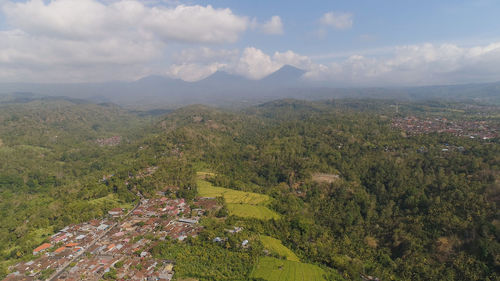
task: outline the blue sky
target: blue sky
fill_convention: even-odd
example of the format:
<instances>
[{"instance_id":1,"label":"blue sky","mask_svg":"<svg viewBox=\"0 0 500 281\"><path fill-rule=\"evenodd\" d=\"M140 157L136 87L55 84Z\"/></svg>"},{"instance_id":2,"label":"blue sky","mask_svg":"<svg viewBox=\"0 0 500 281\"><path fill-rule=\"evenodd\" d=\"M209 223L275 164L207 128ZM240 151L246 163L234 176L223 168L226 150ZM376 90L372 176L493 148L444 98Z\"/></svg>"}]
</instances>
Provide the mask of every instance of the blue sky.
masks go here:
<instances>
[{"instance_id":1,"label":"blue sky","mask_svg":"<svg viewBox=\"0 0 500 281\"><path fill-rule=\"evenodd\" d=\"M455 1L451 0L430 1L390 0L368 1L355 0L347 1L269 1L261 0L245 1L223 0L206 1L136 0L0 0L0 82L34 81L67 82L114 80L133 80L149 74L159 74L191 81L201 79L219 70L259 80L287 63L306 70L305 79L327 81L340 86L373 86L451 84L500 81L500 2L492 0Z\"/></svg>"},{"instance_id":2,"label":"blue sky","mask_svg":"<svg viewBox=\"0 0 500 281\"><path fill-rule=\"evenodd\" d=\"M236 14L255 16L262 21L274 15L279 15L283 21L285 33L281 36L263 36L253 33L246 34L238 44L239 48L248 45L254 45L269 52L292 49L302 54L313 56L318 56L337 52L341 54L355 50L367 50L400 45L428 43L454 43L468 45L489 42L500 37L500 2L496 1L480 0L476 1L436 0L430 1L426 0L416 1L404 0L362 1L358 0L342 1L267 1L263 0L249 1L233 1L193 1L199 4L210 4L216 7L231 7ZM339 31L331 29L324 38L318 38L314 33L320 27L319 20L322 15L331 11L336 11L350 13L354 16L352 28Z\"/></svg>"}]
</instances>

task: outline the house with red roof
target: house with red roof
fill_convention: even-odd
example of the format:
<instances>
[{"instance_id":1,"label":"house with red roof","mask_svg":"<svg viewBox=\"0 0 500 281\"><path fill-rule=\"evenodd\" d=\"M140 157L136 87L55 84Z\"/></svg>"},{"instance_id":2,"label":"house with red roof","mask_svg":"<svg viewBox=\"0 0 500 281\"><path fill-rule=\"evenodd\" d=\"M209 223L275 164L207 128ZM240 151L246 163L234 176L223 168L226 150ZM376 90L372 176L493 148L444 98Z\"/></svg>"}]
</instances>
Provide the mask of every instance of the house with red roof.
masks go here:
<instances>
[{"instance_id":1,"label":"house with red roof","mask_svg":"<svg viewBox=\"0 0 500 281\"><path fill-rule=\"evenodd\" d=\"M49 243L45 243L41 245L33 250L33 255L35 255L48 249L53 246Z\"/></svg>"}]
</instances>

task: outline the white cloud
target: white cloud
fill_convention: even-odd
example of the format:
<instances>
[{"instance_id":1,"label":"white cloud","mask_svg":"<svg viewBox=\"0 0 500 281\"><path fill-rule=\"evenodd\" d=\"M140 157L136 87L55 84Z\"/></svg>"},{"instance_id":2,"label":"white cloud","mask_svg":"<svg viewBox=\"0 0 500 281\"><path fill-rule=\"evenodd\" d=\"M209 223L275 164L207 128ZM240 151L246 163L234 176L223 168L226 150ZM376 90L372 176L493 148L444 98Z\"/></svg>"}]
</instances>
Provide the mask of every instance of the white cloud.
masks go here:
<instances>
[{"instance_id":1,"label":"white cloud","mask_svg":"<svg viewBox=\"0 0 500 281\"><path fill-rule=\"evenodd\" d=\"M45 37L32 36L20 30L15 30L11 31L0 31L0 36L2 39L0 42L0 63L10 64L31 64L35 65L40 64L53 65L84 65L107 64L109 63L116 64L139 63L150 60L161 55L161 50L164 43L153 41L130 41L116 37L93 41L55 40Z\"/></svg>"},{"instance_id":2,"label":"white cloud","mask_svg":"<svg viewBox=\"0 0 500 281\"><path fill-rule=\"evenodd\" d=\"M450 84L496 81L500 80L500 43L493 43L485 46L463 47L452 44L442 44L438 45L428 43L417 45L399 46L394 48L390 54L380 57L370 57L359 55L352 55L343 60L329 64L314 71L307 73L306 77L313 80L327 80L344 85L372 86L395 85L417 85Z\"/></svg>"},{"instance_id":3,"label":"white cloud","mask_svg":"<svg viewBox=\"0 0 500 281\"><path fill-rule=\"evenodd\" d=\"M260 79L287 64L306 70L306 78L313 80L326 80L339 85L365 86L446 84L494 81L500 80L500 42L479 46L466 47L453 44L423 44L391 47L381 50L339 54L317 55L311 58L291 51L268 53L252 46L242 50L214 47L214 45L234 42L247 29L253 27L262 32L278 34L284 29L280 16L275 16L262 24L234 14L231 10L195 5L154 5L135 0L116 0L103 2L95 0L32 0L21 2L0 0L3 14L8 24L0 33L0 81L40 81L47 82L96 81L122 79L132 79L153 73L161 73L191 81L203 78L218 70L223 70L253 79ZM320 21L323 30L349 28L353 25L352 14L331 12L325 14ZM172 49L180 49L184 45L184 50L174 53ZM324 63L332 58L336 62Z\"/></svg>"},{"instance_id":4,"label":"white cloud","mask_svg":"<svg viewBox=\"0 0 500 281\"><path fill-rule=\"evenodd\" d=\"M351 28L353 24L353 16L351 13L337 12L327 12L329 13L325 13L320 19L320 22L323 26L333 28L339 30L343 30Z\"/></svg>"},{"instance_id":5,"label":"white cloud","mask_svg":"<svg viewBox=\"0 0 500 281\"><path fill-rule=\"evenodd\" d=\"M272 60L270 56L266 54L261 50L253 47L247 47L243 52L239 60L234 68L234 72L241 75L245 76L251 79L259 79L279 69L281 66L280 64Z\"/></svg>"},{"instance_id":6,"label":"white cloud","mask_svg":"<svg viewBox=\"0 0 500 281\"><path fill-rule=\"evenodd\" d=\"M176 41L214 43L235 42L239 34L247 28L248 22L247 18L234 15L230 9L215 9L210 6L188 6L180 5L172 8L159 6L147 7L139 1L121 1L104 4L95 0L53 0L46 3L41 0L30 0L32 1L18 3L10 2L4 5L3 9L7 19L10 24L28 33L66 39L94 39L112 36L128 36L137 39L150 39L155 36L164 41Z\"/></svg>"},{"instance_id":7,"label":"white cloud","mask_svg":"<svg viewBox=\"0 0 500 281\"><path fill-rule=\"evenodd\" d=\"M219 70L228 70L230 67L235 65L240 56L240 51L237 49L216 49L205 47L198 48L191 48L185 49L173 55L173 64L169 66L166 75L174 78L178 78L187 81L196 81L205 78L210 75Z\"/></svg>"},{"instance_id":8,"label":"white cloud","mask_svg":"<svg viewBox=\"0 0 500 281\"><path fill-rule=\"evenodd\" d=\"M257 20L257 18L253 18L249 21L249 25L248 25L250 29L259 31L262 33L270 35L282 35L284 32L283 28L283 24L280 16L275 15L271 17L268 21L262 22L262 23Z\"/></svg>"},{"instance_id":9,"label":"white cloud","mask_svg":"<svg viewBox=\"0 0 500 281\"><path fill-rule=\"evenodd\" d=\"M171 65L166 73L169 77L178 78L187 81L197 81L203 79L221 69L223 69L228 66L226 64L214 62L214 63L205 64L193 63L187 63L177 64Z\"/></svg>"},{"instance_id":10,"label":"white cloud","mask_svg":"<svg viewBox=\"0 0 500 281\"><path fill-rule=\"evenodd\" d=\"M218 43L231 42L235 42L238 38L239 34L247 29L248 23L247 18L235 16L230 9L215 9L210 6L205 7L199 6L184 6L180 5L174 9L153 7L145 20L145 25L146 29L150 28L155 34L166 40L171 39L190 42Z\"/></svg>"},{"instance_id":11,"label":"white cloud","mask_svg":"<svg viewBox=\"0 0 500 281\"><path fill-rule=\"evenodd\" d=\"M232 50L195 49L181 52L186 62L175 65L176 77L191 81L203 78L218 70L222 70L252 79L261 79L287 64L306 70L305 78L314 81L328 81L331 85L344 86L385 86L392 85L396 86L417 85L448 84L495 81L500 80L500 43L493 43L485 46L463 47L452 44L428 44L423 44L392 47L384 56L377 53L377 56L352 54L342 59L337 58L335 62L325 64L314 62L310 57L298 54L292 51L278 52L270 55L255 47L249 47L240 52Z\"/></svg>"},{"instance_id":12,"label":"white cloud","mask_svg":"<svg viewBox=\"0 0 500 281\"><path fill-rule=\"evenodd\" d=\"M285 52L276 52L271 56L265 53L261 50L254 47L249 47L244 50L239 59L234 66L227 66L229 71L246 77L252 79L260 79L276 71L285 65L291 65L301 69L309 71L317 67L307 56L303 56L293 52L294 51L289 50Z\"/></svg>"},{"instance_id":13,"label":"white cloud","mask_svg":"<svg viewBox=\"0 0 500 281\"><path fill-rule=\"evenodd\" d=\"M313 63L310 58L306 56L300 55L290 50L288 50L288 51L280 53L281 52L275 52L273 56L273 60L281 65L281 66L286 65L291 65L298 68L306 70L312 68L313 64Z\"/></svg>"},{"instance_id":14,"label":"white cloud","mask_svg":"<svg viewBox=\"0 0 500 281\"><path fill-rule=\"evenodd\" d=\"M111 69L120 67L121 71L112 71L107 75L100 76L99 79L130 79L131 77L116 77L119 73L130 75L131 69L136 69L139 74L150 64L163 58L167 47L174 43L214 44L235 42L248 26L248 19L234 14L230 9L217 9L210 6L150 6L135 0L126 0L102 2L95 0L55 0L49 1L32 0L25 2L4 1L1 9L10 29L0 31L0 66L8 75L0 75L0 81L12 80L13 73L26 69L23 73L28 72L33 73L29 77L35 77L34 69L44 69L49 66L54 75L58 70L62 80L66 77L85 77L84 72L89 73L87 81L102 69ZM46 81L48 73L40 72L36 81ZM29 78L24 75L17 75L17 80ZM72 66L74 70L70 76L67 72Z\"/></svg>"},{"instance_id":15,"label":"white cloud","mask_svg":"<svg viewBox=\"0 0 500 281\"><path fill-rule=\"evenodd\" d=\"M237 59L240 53L238 49L216 49L205 47L200 47L198 48L192 48L184 49L177 53L173 55L173 61L176 63L204 63L218 61L233 61Z\"/></svg>"},{"instance_id":16,"label":"white cloud","mask_svg":"<svg viewBox=\"0 0 500 281\"><path fill-rule=\"evenodd\" d=\"M261 25L261 30L266 34L278 34L276 35L282 34L284 33L283 29L283 25L280 17L278 16L272 16L270 20L266 22Z\"/></svg>"},{"instance_id":17,"label":"white cloud","mask_svg":"<svg viewBox=\"0 0 500 281\"><path fill-rule=\"evenodd\" d=\"M272 73L287 64L303 69L308 70L312 69L317 66L306 56L302 56L291 51L281 52L276 52L271 56L254 47L249 47L244 49L241 53L236 50L216 50L207 48L191 49L184 50L175 56L176 63L169 67L168 76L182 79L188 81L195 81L206 77L212 74L218 70L222 70L231 73L240 75L252 79L260 79Z\"/></svg>"}]
</instances>

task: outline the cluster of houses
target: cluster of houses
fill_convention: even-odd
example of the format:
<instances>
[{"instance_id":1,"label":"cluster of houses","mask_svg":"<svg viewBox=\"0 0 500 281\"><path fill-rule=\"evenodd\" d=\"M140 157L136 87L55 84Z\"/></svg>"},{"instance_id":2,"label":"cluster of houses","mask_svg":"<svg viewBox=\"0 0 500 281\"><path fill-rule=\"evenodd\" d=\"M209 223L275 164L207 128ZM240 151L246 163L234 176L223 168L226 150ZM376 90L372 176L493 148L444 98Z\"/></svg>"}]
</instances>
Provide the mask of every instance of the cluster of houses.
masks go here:
<instances>
[{"instance_id":1,"label":"cluster of houses","mask_svg":"<svg viewBox=\"0 0 500 281\"><path fill-rule=\"evenodd\" d=\"M7 276L6 280L36 280L38 275L44 271L51 270L56 271L65 266L75 258L81 254L83 250L91 246L99 237L103 236L114 223L114 222L107 218L100 220L94 220L81 224L68 226L62 229L57 233L50 237L49 242L44 243L34 249L32 254L39 258L25 263L22 262L14 266L13 273Z\"/></svg>"},{"instance_id":2,"label":"cluster of houses","mask_svg":"<svg viewBox=\"0 0 500 281\"><path fill-rule=\"evenodd\" d=\"M158 240L173 239L183 240L188 237L196 236L202 228L198 222L205 211L201 208L192 210L188 204L182 199L172 199L164 197L151 199L143 199L137 207L127 214L118 208L110 210L107 218L66 227L51 237L49 242L45 243L34 249L33 253L37 258L31 261L18 263L12 269L6 280L37 280L42 272L47 270L52 269L50 280L100 280L107 274L118 280L172 280L174 261L157 260L151 256L150 250Z\"/></svg>"},{"instance_id":3,"label":"cluster of houses","mask_svg":"<svg viewBox=\"0 0 500 281\"><path fill-rule=\"evenodd\" d=\"M438 133L449 133L458 136L473 138L477 138L485 140L495 138L499 136L499 127L485 121L449 120L446 118L419 118L411 115L410 117L396 118L392 120L392 126L402 130L411 135L437 132Z\"/></svg>"}]
</instances>

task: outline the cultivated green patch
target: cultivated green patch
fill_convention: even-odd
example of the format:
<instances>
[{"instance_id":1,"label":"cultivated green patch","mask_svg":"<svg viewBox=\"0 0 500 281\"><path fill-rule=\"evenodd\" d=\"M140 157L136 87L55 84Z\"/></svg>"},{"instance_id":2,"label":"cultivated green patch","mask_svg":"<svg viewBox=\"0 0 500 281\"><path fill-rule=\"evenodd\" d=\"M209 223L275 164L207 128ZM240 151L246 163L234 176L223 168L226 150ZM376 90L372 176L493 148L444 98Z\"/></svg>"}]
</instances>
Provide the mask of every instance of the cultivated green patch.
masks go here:
<instances>
[{"instance_id":1,"label":"cultivated green patch","mask_svg":"<svg viewBox=\"0 0 500 281\"><path fill-rule=\"evenodd\" d=\"M275 219L279 219L279 214L265 206L273 199L266 195L256 193L240 191L214 186L210 182L203 180L197 180L198 193L200 197L223 197L227 205L227 207L231 215L246 218L255 218L263 220Z\"/></svg>"},{"instance_id":2,"label":"cultivated green patch","mask_svg":"<svg viewBox=\"0 0 500 281\"><path fill-rule=\"evenodd\" d=\"M242 204L226 204L230 214L240 217L247 218L254 218L263 220L276 219L280 217L277 213L271 210L265 206L258 205Z\"/></svg>"},{"instance_id":3,"label":"cultivated green patch","mask_svg":"<svg viewBox=\"0 0 500 281\"><path fill-rule=\"evenodd\" d=\"M280 281L284 280L289 281L322 281L327 280L324 278L325 272L322 268L315 265L286 260L282 260L270 257L261 257L251 274L251 278L259 278L270 281Z\"/></svg>"},{"instance_id":4,"label":"cultivated green patch","mask_svg":"<svg viewBox=\"0 0 500 281\"><path fill-rule=\"evenodd\" d=\"M274 253L287 258L287 260L293 261L300 262L300 260L295 254L295 253L285 246L283 245L281 241L275 238L268 236L264 235L260 235L260 239L265 248L273 253Z\"/></svg>"},{"instance_id":5,"label":"cultivated green patch","mask_svg":"<svg viewBox=\"0 0 500 281\"><path fill-rule=\"evenodd\" d=\"M267 195L249 192L240 191L216 186L213 186L210 182L203 180L198 180L197 183L198 188L198 192L201 197L224 197L226 203L235 204L241 204L262 205L270 202L271 198Z\"/></svg>"}]
</instances>

